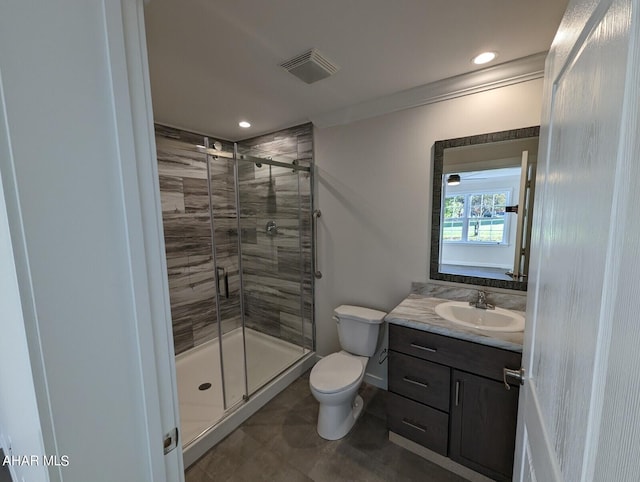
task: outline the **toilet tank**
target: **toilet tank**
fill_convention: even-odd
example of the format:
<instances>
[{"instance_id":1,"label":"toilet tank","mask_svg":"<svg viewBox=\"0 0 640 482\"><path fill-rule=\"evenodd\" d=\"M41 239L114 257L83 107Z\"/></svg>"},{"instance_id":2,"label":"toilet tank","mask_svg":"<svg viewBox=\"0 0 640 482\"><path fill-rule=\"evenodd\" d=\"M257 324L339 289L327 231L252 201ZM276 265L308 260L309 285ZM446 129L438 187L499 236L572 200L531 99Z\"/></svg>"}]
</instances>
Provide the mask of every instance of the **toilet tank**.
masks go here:
<instances>
[{"instance_id":1,"label":"toilet tank","mask_svg":"<svg viewBox=\"0 0 640 482\"><path fill-rule=\"evenodd\" d=\"M339 339L342 349L352 354L370 357L375 353L380 325L382 324L387 313L380 311L363 307L348 305L341 305L335 309L333 318L337 324Z\"/></svg>"}]
</instances>

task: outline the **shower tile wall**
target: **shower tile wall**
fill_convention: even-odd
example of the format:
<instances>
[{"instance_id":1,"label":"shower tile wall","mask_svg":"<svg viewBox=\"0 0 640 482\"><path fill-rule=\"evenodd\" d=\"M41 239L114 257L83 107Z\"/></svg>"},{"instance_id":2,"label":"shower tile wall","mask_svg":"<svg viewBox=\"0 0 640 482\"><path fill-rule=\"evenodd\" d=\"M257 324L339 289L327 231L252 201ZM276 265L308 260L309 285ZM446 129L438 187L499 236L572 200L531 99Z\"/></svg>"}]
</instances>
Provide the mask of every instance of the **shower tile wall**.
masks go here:
<instances>
[{"instance_id":1,"label":"shower tile wall","mask_svg":"<svg viewBox=\"0 0 640 482\"><path fill-rule=\"evenodd\" d=\"M203 144L203 136L156 125L156 140L164 231L175 350L179 354L217 336L216 293L208 197L206 155L197 152L196 145ZM233 186L233 164L226 161L211 162L212 186L216 188L213 193L218 265L229 269L229 292L237 294L221 300L221 314L224 332L239 325L237 229L235 219L235 200ZM233 152L233 144L225 143L222 150Z\"/></svg>"},{"instance_id":2,"label":"shower tile wall","mask_svg":"<svg viewBox=\"0 0 640 482\"><path fill-rule=\"evenodd\" d=\"M301 325L304 321L304 346L312 350L312 309L311 236L311 206L309 174L304 172L295 173L288 168L248 164L241 170L239 178L241 214L243 226L251 227L256 233L256 241L250 244L242 242L245 303L245 322L248 327L300 345L301 341ZM238 142L238 152L289 163L297 159L301 165L313 165L313 131L310 123L266 135ZM277 235L269 237L264 226L270 221L275 221L278 227ZM302 267L300 261L300 248L303 254ZM300 295L303 302L301 311Z\"/></svg>"},{"instance_id":3,"label":"shower tile wall","mask_svg":"<svg viewBox=\"0 0 640 482\"><path fill-rule=\"evenodd\" d=\"M304 320L304 346L312 349L312 323L310 185L308 173L295 174L291 169L265 166L259 168L251 163L239 163L239 173L244 281L245 285L245 320L248 327L300 345L303 341L301 335L301 325ZM203 136L167 127L156 125L156 138L175 349L177 354L217 337L215 280L207 197L206 156L196 151L195 146L203 143ZM218 266L226 269L229 274L229 298L221 297L222 326L223 333L240 325L237 230L232 162L221 159L211 162L213 209ZM237 143L240 152L290 163L295 159L313 161L312 124L307 124ZM272 238L265 233L265 224L274 219L278 225L278 234ZM223 142L223 151L233 151L233 144ZM301 278L302 282L303 317L301 321ZM300 267L300 242L303 250L303 263ZM301 198L298 212L298 188Z\"/></svg>"}]
</instances>

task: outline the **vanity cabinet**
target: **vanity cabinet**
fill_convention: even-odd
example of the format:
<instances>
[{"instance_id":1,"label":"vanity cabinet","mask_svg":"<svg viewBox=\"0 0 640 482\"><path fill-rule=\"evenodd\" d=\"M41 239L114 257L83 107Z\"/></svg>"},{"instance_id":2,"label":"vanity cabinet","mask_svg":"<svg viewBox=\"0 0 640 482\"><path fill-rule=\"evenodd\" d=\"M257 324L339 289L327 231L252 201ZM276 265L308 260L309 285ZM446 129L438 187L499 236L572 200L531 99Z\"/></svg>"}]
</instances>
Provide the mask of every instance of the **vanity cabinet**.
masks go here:
<instances>
[{"instance_id":1,"label":"vanity cabinet","mask_svg":"<svg viewBox=\"0 0 640 482\"><path fill-rule=\"evenodd\" d=\"M514 450L519 387L511 384L508 391L503 382L503 368L519 369L522 354L493 347L392 324L389 328L389 388L387 408L389 429L398 434L495 480L511 480Z\"/></svg>"}]
</instances>

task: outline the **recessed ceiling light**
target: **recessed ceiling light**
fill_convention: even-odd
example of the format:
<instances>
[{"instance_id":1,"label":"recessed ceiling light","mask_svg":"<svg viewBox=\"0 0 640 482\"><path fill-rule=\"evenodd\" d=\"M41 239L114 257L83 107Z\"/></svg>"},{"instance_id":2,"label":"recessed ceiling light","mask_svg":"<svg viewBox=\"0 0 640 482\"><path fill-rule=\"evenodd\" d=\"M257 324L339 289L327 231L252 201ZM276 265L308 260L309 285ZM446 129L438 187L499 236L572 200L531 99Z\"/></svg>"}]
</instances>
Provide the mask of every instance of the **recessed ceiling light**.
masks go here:
<instances>
[{"instance_id":1,"label":"recessed ceiling light","mask_svg":"<svg viewBox=\"0 0 640 482\"><path fill-rule=\"evenodd\" d=\"M251 124L249 122L245 121L240 121L238 125L243 128L247 128L251 127Z\"/></svg>"},{"instance_id":2,"label":"recessed ceiling light","mask_svg":"<svg viewBox=\"0 0 640 482\"><path fill-rule=\"evenodd\" d=\"M473 63L478 65L487 63L495 59L497 55L495 52L483 52L472 59Z\"/></svg>"}]
</instances>

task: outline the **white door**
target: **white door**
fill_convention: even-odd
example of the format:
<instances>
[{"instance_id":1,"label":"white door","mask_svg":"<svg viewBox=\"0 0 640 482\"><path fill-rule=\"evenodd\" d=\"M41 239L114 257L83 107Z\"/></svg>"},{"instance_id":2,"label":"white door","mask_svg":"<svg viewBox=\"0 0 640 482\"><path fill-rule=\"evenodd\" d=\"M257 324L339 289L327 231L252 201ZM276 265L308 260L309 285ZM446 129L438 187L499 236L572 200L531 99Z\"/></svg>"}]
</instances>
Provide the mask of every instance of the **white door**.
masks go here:
<instances>
[{"instance_id":1,"label":"white door","mask_svg":"<svg viewBox=\"0 0 640 482\"><path fill-rule=\"evenodd\" d=\"M640 0L571 1L547 61L534 220L523 366L526 380L521 391L514 481L640 481L638 413L640 386L640 360L638 320L640 259L639 252L640 222L637 207L640 196L640 137L638 133L640 87Z\"/></svg>"},{"instance_id":2,"label":"white door","mask_svg":"<svg viewBox=\"0 0 640 482\"><path fill-rule=\"evenodd\" d=\"M0 305L0 337L7 337L5 317L13 315L10 325L15 329L17 349L0 354L3 372L12 371L19 390L13 396L32 393L20 403L0 403L3 417L13 419L2 427L5 444L11 436L13 456L68 457L68 465L43 467L14 466L14 480L89 481L182 482L184 478L182 451L174 429L179 426L163 238L143 17L143 0L79 0L37 3L14 0L0 3L0 159L3 235L4 256L15 276L2 296L19 295L20 316ZM15 451L42 445L42 451L20 453ZM8 267L0 263L4 279ZM26 416L31 422L19 425Z\"/></svg>"}]
</instances>

